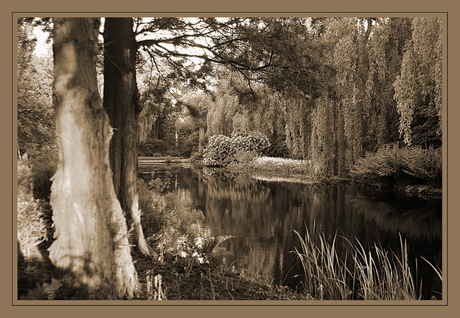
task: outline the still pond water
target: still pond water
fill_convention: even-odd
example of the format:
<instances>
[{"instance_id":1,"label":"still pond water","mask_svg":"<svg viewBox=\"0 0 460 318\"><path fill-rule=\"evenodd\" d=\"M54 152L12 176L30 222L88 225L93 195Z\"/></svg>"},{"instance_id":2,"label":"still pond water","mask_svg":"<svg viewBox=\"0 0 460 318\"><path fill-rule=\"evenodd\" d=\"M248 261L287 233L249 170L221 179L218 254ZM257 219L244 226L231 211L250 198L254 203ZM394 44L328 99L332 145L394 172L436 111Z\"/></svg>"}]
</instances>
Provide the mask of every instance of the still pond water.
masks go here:
<instances>
[{"instance_id":1,"label":"still pond water","mask_svg":"<svg viewBox=\"0 0 460 318\"><path fill-rule=\"evenodd\" d=\"M212 171L206 168L184 167L170 165L142 166L143 171L153 172L143 178L170 178L171 182L168 191L178 191L190 196L196 209L200 209L205 216L204 225L212 230L213 236L230 235L235 237L220 244L221 251L225 252L225 261L227 265L254 279L279 285L286 285L295 288L301 280L297 275L303 273L293 252L300 245L294 229L304 237L306 227L311 231L315 222L317 230L324 232L329 244L336 233L355 243L357 238L368 251L375 242L386 250L400 251L400 236L408 242L410 259L418 258L418 280L422 279L423 299L428 299L433 295L441 299L442 284L434 272L419 256L423 257L442 268L442 199L425 199L418 197L409 197L402 193L386 193L366 187L347 184L336 184L332 185L267 182L227 173L222 170ZM415 270L415 262L411 269Z\"/></svg>"}]
</instances>

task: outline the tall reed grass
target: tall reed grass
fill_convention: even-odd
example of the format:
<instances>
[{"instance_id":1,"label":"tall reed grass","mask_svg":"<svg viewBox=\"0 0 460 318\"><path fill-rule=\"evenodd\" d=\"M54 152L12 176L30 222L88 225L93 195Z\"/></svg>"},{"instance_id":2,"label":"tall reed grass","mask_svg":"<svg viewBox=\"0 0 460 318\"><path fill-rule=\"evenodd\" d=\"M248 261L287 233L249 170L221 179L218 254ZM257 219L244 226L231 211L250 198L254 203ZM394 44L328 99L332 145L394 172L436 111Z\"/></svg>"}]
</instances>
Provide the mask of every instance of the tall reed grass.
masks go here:
<instances>
[{"instance_id":1,"label":"tall reed grass","mask_svg":"<svg viewBox=\"0 0 460 318\"><path fill-rule=\"evenodd\" d=\"M300 249L294 249L303 269L305 292L319 300L421 300L421 284L415 283L409 264L407 242L400 237L400 255L374 244L372 250L367 251L359 241L355 245L344 237L344 253L338 253L337 234L333 238L331 243L327 242L324 232L319 234L314 223L312 234L307 230L304 238L295 230L301 245ZM436 272L442 282L442 273L425 259L424 259ZM345 255L340 258L340 254Z\"/></svg>"}]
</instances>

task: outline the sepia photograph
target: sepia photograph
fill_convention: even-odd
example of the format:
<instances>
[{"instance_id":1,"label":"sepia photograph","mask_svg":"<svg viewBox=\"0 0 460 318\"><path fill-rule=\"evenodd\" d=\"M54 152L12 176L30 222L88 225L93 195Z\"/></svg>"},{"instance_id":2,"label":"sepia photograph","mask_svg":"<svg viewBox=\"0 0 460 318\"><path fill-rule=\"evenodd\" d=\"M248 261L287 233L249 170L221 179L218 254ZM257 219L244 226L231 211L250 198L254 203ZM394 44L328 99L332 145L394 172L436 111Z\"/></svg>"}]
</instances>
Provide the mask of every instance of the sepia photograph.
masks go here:
<instances>
[{"instance_id":1,"label":"sepia photograph","mask_svg":"<svg viewBox=\"0 0 460 318\"><path fill-rule=\"evenodd\" d=\"M114 300L129 303L169 304L184 301L271 301L300 305L325 305L334 300L359 306L377 301L415 305L429 301L430 306L446 302L445 257L446 235L445 202L446 181L443 151L445 155L447 14L396 14L375 12L367 14L222 14L118 16L113 14L51 15L13 14L14 43L14 161L16 192L13 226L14 304L34 300Z\"/></svg>"}]
</instances>

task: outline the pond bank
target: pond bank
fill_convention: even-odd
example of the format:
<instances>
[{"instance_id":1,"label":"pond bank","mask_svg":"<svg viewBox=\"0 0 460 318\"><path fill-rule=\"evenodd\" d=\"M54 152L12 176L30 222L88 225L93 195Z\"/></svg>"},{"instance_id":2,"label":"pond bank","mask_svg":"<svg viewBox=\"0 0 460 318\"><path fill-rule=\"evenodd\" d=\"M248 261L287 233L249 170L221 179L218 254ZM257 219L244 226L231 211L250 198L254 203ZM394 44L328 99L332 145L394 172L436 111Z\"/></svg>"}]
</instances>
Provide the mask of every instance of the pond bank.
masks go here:
<instances>
[{"instance_id":1,"label":"pond bank","mask_svg":"<svg viewBox=\"0 0 460 318\"><path fill-rule=\"evenodd\" d=\"M138 164L140 165L161 164L172 163L176 163L185 164L190 162L190 159L186 159L178 157L173 157L167 156L165 157L138 157Z\"/></svg>"},{"instance_id":2,"label":"pond bank","mask_svg":"<svg viewBox=\"0 0 460 318\"><path fill-rule=\"evenodd\" d=\"M173 255L164 255L164 262L136 253L132 253L138 275L140 288L136 299L158 300L159 293L149 292L147 287L152 278L161 279L161 288L164 292L161 296L163 300L315 300L310 296L293 290L285 286L274 286L257 282L241 273L233 271L223 266L221 257L212 254L208 255L209 262L200 264L195 257L180 257Z\"/></svg>"},{"instance_id":3,"label":"pond bank","mask_svg":"<svg viewBox=\"0 0 460 318\"><path fill-rule=\"evenodd\" d=\"M382 184L377 182L347 178L332 177L325 179L316 178L312 174L312 164L310 160L297 160L280 158L260 157L251 161L240 163L234 162L222 169L224 169L234 174L242 174L252 179L269 182L299 183L304 184L326 183L349 182L361 184L375 188L382 188ZM394 191L403 192L409 196L419 196L442 197L442 189L422 184L413 184L405 182L399 182L394 185ZM200 161L198 164L202 164Z\"/></svg>"}]
</instances>

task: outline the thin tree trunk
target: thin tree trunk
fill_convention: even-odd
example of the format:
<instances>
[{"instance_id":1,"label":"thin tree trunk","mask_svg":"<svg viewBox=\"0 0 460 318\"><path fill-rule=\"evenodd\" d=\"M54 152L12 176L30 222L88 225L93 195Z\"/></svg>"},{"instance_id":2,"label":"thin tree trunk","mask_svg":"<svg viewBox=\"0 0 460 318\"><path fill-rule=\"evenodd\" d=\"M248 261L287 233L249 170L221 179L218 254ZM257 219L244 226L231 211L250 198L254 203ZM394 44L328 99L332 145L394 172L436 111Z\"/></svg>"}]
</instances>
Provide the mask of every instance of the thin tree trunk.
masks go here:
<instances>
[{"instance_id":1,"label":"thin tree trunk","mask_svg":"<svg viewBox=\"0 0 460 318\"><path fill-rule=\"evenodd\" d=\"M59 162L57 171L53 178L51 198L56 239L50 248L50 258L55 266L71 272L75 286L85 286L89 293L88 298L103 298L132 297L137 285L137 274L132 261L127 235L127 226L114 190L108 152L112 132L107 115L104 111L97 87L96 70L97 40L99 20L88 18L55 18L54 23L54 71L55 75L54 90L56 113L56 131L58 136Z\"/></svg>"},{"instance_id":2,"label":"thin tree trunk","mask_svg":"<svg viewBox=\"0 0 460 318\"><path fill-rule=\"evenodd\" d=\"M159 124L160 126L159 118L156 118L154 124L153 122L152 135L153 139L159 139Z\"/></svg>"},{"instance_id":3,"label":"thin tree trunk","mask_svg":"<svg viewBox=\"0 0 460 318\"><path fill-rule=\"evenodd\" d=\"M111 125L115 130L110 149L110 160L113 173L113 181L116 193L126 217L128 226L133 229L130 239L131 244L136 245L143 254L150 254L150 250L145 240L141 224L137 192L137 155L138 121L139 113L135 63L136 59L136 45L133 30L133 18L107 18L105 22L104 39L105 44L104 73L104 107L108 113Z\"/></svg>"},{"instance_id":4,"label":"thin tree trunk","mask_svg":"<svg viewBox=\"0 0 460 318\"><path fill-rule=\"evenodd\" d=\"M204 147L203 147L205 135L205 129L204 127L200 125L199 128L199 143L198 150L200 153L202 152Z\"/></svg>"}]
</instances>

